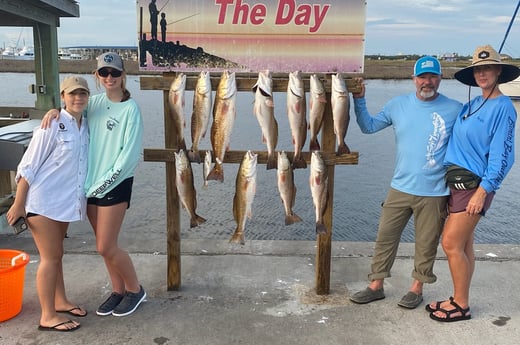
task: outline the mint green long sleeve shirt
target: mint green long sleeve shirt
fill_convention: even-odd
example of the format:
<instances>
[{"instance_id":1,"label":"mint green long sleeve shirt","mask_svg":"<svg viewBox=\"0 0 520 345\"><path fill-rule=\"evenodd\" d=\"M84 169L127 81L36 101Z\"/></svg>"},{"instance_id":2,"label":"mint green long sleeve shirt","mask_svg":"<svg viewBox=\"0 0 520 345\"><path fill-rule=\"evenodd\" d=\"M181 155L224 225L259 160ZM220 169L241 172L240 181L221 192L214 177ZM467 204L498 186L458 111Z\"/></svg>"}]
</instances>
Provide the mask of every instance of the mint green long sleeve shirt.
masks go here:
<instances>
[{"instance_id":1,"label":"mint green long sleeve shirt","mask_svg":"<svg viewBox=\"0 0 520 345\"><path fill-rule=\"evenodd\" d=\"M87 111L87 116L90 135L87 176L85 183L85 190L87 198L93 197L101 198L120 183L133 175L141 156L143 132L144 128L140 110L136 102L132 99L118 103L114 103L107 98L106 93L90 96Z\"/></svg>"}]
</instances>

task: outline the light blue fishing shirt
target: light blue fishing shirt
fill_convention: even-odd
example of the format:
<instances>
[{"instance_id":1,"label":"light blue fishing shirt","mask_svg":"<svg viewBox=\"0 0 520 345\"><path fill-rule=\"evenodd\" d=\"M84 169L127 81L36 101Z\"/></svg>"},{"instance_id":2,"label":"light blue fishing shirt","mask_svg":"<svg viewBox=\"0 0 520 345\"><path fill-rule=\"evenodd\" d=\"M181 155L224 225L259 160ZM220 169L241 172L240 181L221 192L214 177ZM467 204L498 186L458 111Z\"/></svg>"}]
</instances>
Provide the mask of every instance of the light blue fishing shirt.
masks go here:
<instances>
[{"instance_id":1,"label":"light blue fishing shirt","mask_svg":"<svg viewBox=\"0 0 520 345\"><path fill-rule=\"evenodd\" d=\"M87 178L85 184L86 196L101 198L125 179L133 176L142 152L142 140L144 128L140 110L136 102L132 99L122 102L114 103L103 93L90 97L87 109L87 116L90 135Z\"/></svg>"},{"instance_id":2,"label":"light blue fishing shirt","mask_svg":"<svg viewBox=\"0 0 520 345\"><path fill-rule=\"evenodd\" d=\"M506 96L501 96L487 100L485 104L479 109L485 100L482 96L477 96L464 106L456 121L453 132L453 136L449 144L444 163L446 165L454 164L468 169L482 178L480 185L489 193L498 190L503 180L513 165L515 153L514 147L515 135L515 126L517 113L511 100ZM468 105L472 111L479 110L464 120L464 115L468 114Z\"/></svg>"},{"instance_id":3,"label":"light blue fishing shirt","mask_svg":"<svg viewBox=\"0 0 520 345\"><path fill-rule=\"evenodd\" d=\"M393 177L391 183L391 187L402 192L418 196L444 196L450 194L444 179L446 169L443 164L447 146L456 118L462 108L462 104L441 94L431 101L422 101L418 99L415 93L394 97L384 106L382 111L373 116L368 111L365 98L354 98L355 112L358 124L362 132L368 134L377 132L387 127L392 126L394 130L396 147L396 159Z\"/></svg>"}]
</instances>

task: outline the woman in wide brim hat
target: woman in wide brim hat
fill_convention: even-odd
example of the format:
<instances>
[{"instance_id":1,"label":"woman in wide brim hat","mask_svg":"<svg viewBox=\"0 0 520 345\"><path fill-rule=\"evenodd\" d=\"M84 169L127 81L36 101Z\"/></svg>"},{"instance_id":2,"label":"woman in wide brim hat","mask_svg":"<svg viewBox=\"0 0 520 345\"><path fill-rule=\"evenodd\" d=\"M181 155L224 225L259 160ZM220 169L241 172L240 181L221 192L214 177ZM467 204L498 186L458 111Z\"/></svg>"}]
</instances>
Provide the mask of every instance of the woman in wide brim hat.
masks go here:
<instances>
[{"instance_id":1,"label":"woman in wide brim hat","mask_svg":"<svg viewBox=\"0 0 520 345\"><path fill-rule=\"evenodd\" d=\"M503 63L500 56L490 45L485 45L487 46L478 47L474 53L471 65L455 73L454 76L456 79L464 84L471 86L478 86L474 76L474 67L488 65L499 65L502 70L498 78L498 84L510 82L520 76L520 69L516 66Z\"/></svg>"},{"instance_id":2,"label":"woman in wide brim hat","mask_svg":"<svg viewBox=\"0 0 520 345\"><path fill-rule=\"evenodd\" d=\"M451 322L471 319L469 296L471 282L475 266L475 258L473 245L475 229L480 219L490 207L493 198L514 162L516 111L511 99L501 93L498 84L509 82L520 76L520 70L515 66L502 63L499 55L490 45L477 47L470 66L455 73L455 78L466 85L479 87L482 93L471 99L463 107L454 125L444 160L444 166L448 167L446 180L450 189L449 214L444 226L441 243L448 260L453 286L453 293L449 299L433 302L425 306L433 320L444 322Z\"/></svg>"}]
</instances>

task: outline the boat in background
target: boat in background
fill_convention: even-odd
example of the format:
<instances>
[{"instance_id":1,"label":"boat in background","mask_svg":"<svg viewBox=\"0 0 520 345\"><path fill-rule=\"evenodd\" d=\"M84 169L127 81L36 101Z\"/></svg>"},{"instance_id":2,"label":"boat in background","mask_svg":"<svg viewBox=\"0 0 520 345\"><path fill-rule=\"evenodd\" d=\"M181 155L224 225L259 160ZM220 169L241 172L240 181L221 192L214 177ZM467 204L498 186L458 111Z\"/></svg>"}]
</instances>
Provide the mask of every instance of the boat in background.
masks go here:
<instances>
[{"instance_id":1,"label":"boat in background","mask_svg":"<svg viewBox=\"0 0 520 345\"><path fill-rule=\"evenodd\" d=\"M504 95L508 96L513 100L520 100L520 76L514 80L510 82L499 85L499 89ZM519 0L513 15L511 19L502 42L499 49L499 54L500 54L507 38L512 25L516 17L518 10L520 6L520 0Z\"/></svg>"},{"instance_id":2,"label":"boat in background","mask_svg":"<svg viewBox=\"0 0 520 345\"><path fill-rule=\"evenodd\" d=\"M520 77L512 81L507 83L501 84L499 86L500 91L505 95L510 97L510 99L515 100L520 100Z\"/></svg>"}]
</instances>

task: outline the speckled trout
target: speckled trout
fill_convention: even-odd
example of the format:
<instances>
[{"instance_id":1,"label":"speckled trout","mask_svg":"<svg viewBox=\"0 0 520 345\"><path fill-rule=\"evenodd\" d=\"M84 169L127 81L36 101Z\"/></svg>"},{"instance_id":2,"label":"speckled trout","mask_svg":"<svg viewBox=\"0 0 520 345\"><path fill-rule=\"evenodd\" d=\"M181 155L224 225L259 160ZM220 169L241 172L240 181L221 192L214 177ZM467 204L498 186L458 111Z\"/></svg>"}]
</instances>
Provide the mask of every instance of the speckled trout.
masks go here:
<instances>
[{"instance_id":1,"label":"speckled trout","mask_svg":"<svg viewBox=\"0 0 520 345\"><path fill-rule=\"evenodd\" d=\"M350 104L349 93L345 81L340 73L332 74L331 99L334 132L336 136L337 146L337 154L339 155L349 153L351 152L349 147L345 144L345 138L347 133L350 120L350 116L349 112Z\"/></svg>"},{"instance_id":2,"label":"speckled trout","mask_svg":"<svg viewBox=\"0 0 520 345\"><path fill-rule=\"evenodd\" d=\"M277 180L278 188L285 212L285 225L290 225L303 220L293 212L293 207L295 202L296 188L294 181L294 176L292 166L284 150L283 152L278 152L277 173Z\"/></svg>"},{"instance_id":3,"label":"speckled trout","mask_svg":"<svg viewBox=\"0 0 520 345\"><path fill-rule=\"evenodd\" d=\"M275 169L277 165L277 159L275 151L278 139L278 124L274 115L274 104L272 94L272 78L269 71L259 71L258 80L252 89L255 94L255 97L253 111L261 128L262 134L262 142L266 143L268 154L266 166L266 170Z\"/></svg>"},{"instance_id":4,"label":"speckled trout","mask_svg":"<svg viewBox=\"0 0 520 345\"><path fill-rule=\"evenodd\" d=\"M307 137L307 123L306 116L307 112L306 103L306 97L303 80L299 71L289 73L289 79L287 91L287 112L289 123L291 129L292 141L294 148L293 169L306 168L308 163L300 156Z\"/></svg>"},{"instance_id":5,"label":"speckled trout","mask_svg":"<svg viewBox=\"0 0 520 345\"><path fill-rule=\"evenodd\" d=\"M310 76L310 94L309 117L310 143L309 141L310 151L320 150L320 146L318 140L318 135L321 129L326 102L325 88L324 88L323 84L317 75L314 74Z\"/></svg>"}]
</instances>

